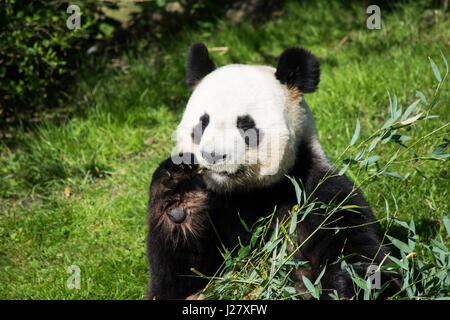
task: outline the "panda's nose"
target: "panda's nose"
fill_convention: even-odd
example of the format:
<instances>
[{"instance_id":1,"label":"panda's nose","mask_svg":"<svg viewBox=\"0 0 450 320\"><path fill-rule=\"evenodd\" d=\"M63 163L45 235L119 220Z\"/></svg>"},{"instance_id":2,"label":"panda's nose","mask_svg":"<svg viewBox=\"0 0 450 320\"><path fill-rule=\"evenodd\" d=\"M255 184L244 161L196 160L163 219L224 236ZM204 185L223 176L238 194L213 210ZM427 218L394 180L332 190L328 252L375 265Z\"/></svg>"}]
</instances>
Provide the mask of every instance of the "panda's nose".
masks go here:
<instances>
[{"instance_id":1,"label":"panda's nose","mask_svg":"<svg viewBox=\"0 0 450 320\"><path fill-rule=\"evenodd\" d=\"M209 152L202 151L201 153L203 158L209 163L211 164L215 164L219 162L223 161L226 159L226 155L217 153L215 151Z\"/></svg>"}]
</instances>

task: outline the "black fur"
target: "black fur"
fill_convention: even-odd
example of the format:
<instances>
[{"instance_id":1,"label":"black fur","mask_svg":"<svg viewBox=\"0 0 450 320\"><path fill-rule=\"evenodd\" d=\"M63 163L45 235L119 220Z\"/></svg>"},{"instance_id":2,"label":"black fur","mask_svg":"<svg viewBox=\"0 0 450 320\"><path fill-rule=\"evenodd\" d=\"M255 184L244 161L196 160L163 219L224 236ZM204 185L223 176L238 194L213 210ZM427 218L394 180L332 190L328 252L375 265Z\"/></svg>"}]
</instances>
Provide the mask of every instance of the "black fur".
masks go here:
<instances>
[{"instance_id":1,"label":"black fur","mask_svg":"<svg viewBox=\"0 0 450 320\"><path fill-rule=\"evenodd\" d=\"M206 280L195 275L191 270L192 267L205 274L214 274L220 262L220 256L217 247L217 238L210 225L206 214L213 206L209 192L205 187L202 180L197 174L197 166L183 163L175 165L170 158L162 162L153 175L150 190L148 209L148 220L149 226L147 240L147 254L149 266L150 278L147 295L149 299L183 299L201 289L207 284ZM183 221L173 221L171 214L181 209L185 215ZM194 164L193 157L182 157L189 160ZM185 228L188 224L191 229Z\"/></svg>"},{"instance_id":2,"label":"black fur","mask_svg":"<svg viewBox=\"0 0 450 320\"><path fill-rule=\"evenodd\" d=\"M313 282L325 266L328 266L321 282L324 289L335 289L341 298L350 298L355 295L354 288L350 275L337 264L332 264L341 255L357 254L349 259L346 263L355 264L355 269L363 278L370 262L379 265L389 250L381 246L375 219L360 191L356 191L344 204L362 206L358 213L343 210L336 212L327 225L327 229L320 229L303 245L296 258L303 261L309 261L310 269L299 271ZM276 215L280 220L297 202L294 188L289 179L285 178L279 182L270 186L246 191L237 191L226 194L216 194L206 190L209 197L209 214L221 240L227 248L232 249L238 245L238 237L245 243L251 236L242 226L239 216L250 225L262 216L270 215L277 206ZM217 259L217 237L210 232L208 237L191 241L186 245L177 247L175 251L167 249L170 245L158 239L165 237L150 225L148 237L148 255L150 266L150 297L156 296L158 299L186 297L201 288L200 281L195 284L177 280L179 274L186 274L190 266L195 265L212 275L220 265L220 259ZM323 159L315 158L308 143L304 142L298 146L296 166L287 174L302 181L306 194L309 196L323 176L330 173L328 169L320 164ZM332 201L339 203L352 193L354 185L347 177L334 174L318 187L311 199L328 204ZM305 220L298 224L297 235L297 244L302 244L321 223L325 217L325 209L317 208L316 214L310 213ZM153 190L160 182L155 172L150 193L151 200L149 204L149 210L159 202L164 202L164 195L156 197ZM398 290L398 284L394 282L385 292L385 296ZM394 279L390 274L382 274L382 282ZM161 165L169 170L177 170L167 164L168 159ZM329 298L326 292L321 298L325 299ZM341 228L339 232L335 233L335 228ZM160 267L152 268L152 264ZM297 280L301 282L301 274Z\"/></svg>"},{"instance_id":3,"label":"black fur","mask_svg":"<svg viewBox=\"0 0 450 320\"><path fill-rule=\"evenodd\" d=\"M202 42L197 42L192 45L189 49L187 54L186 71L186 81L189 89L193 89L202 78L211 72L215 70L216 67L209 57L208 50L206 46Z\"/></svg>"},{"instance_id":4,"label":"black fur","mask_svg":"<svg viewBox=\"0 0 450 320\"><path fill-rule=\"evenodd\" d=\"M302 93L312 93L316 90L320 80L320 66L316 57L305 49L299 48L291 48L284 51L279 58L277 69L275 75L280 82L287 85L290 88L297 88Z\"/></svg>"}]
</instances>

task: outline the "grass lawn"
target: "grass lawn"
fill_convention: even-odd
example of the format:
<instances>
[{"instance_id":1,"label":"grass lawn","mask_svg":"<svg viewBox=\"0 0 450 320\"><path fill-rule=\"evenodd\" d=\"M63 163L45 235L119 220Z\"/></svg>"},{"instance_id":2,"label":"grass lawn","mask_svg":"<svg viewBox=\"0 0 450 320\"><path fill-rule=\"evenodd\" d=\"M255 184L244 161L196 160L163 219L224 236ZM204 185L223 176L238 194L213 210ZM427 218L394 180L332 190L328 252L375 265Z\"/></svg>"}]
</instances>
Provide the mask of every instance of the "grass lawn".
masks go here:
<instances>
[{"instance_id":1,"label":"grass lawn","mask_svg":"<svg viewBox=\"0 0 450 320\"><path fill-rule=\"evenodd\" d=\"M439 49L449 58L450 22L444 9L429 8L420 1L390 9L381 8L381 30L367 30L366 25L366 7L362 5L344 5L326 1L305 1L301 4L292 1L287 3L284 13L275 19L256 25L245 23L233 27L221 20L216 23L205 23L197 29L184 30L175 35L167 35L148 52L126 53L117 58L120 64L96 64L88 61L81 67L78 81L73 84L75 95L72 116L62 121L46 120L31 131L17 130L15 144L0 144L0 299L144 299L148 277L145 250L146 223L145 219L149 183L153 172L160 162L169 156L174 144L171 136L181 116L189 95L184 79L185 53L192 42L202 40L210 48L227 47L228 51L212 51L211 56L217 65L235 63L275 65L278 55L289 46L301 46L313 52L321 62L321 81L318 92L305 97L315 117L320 140L330 159L336 160L352 139L357 117L361 123L361 139L367 138L389 118L388 94L397 96L399 105L405 109L420 97L415 90L420 90L428 99L432 98L437 85L428 57L432 58L443 76L445 68ZM386 215L385 198L393 209L394 204L388 188L395 196L399 208L397 216L406 221L414 219L418 235L417 252L427 259L425 245L435 238L449 242L441 219L449 213L449 182L448 161L417 159L405 152L391 164L390 170L404 176L404 180L381 176L361 186L376 216L381 219ZM449 92L444 82L440 99L429 113L440 117L423 121L407 134L414 139L449 123ZM422 157L430 157L434 148L450 137L448 125L414 146L412 150ZM70 265L79 266L81 274L81 289L71 291L65 284L71 274L66 271ZM399 145L379 143L373 153L387 156L399 149ZM348 175L360 184L368 174L349 168ZM402 238L406 234L399 228L390 230L395 237ZM342 160L335 164L342 168Z\"/></svg>"}]
</instances>

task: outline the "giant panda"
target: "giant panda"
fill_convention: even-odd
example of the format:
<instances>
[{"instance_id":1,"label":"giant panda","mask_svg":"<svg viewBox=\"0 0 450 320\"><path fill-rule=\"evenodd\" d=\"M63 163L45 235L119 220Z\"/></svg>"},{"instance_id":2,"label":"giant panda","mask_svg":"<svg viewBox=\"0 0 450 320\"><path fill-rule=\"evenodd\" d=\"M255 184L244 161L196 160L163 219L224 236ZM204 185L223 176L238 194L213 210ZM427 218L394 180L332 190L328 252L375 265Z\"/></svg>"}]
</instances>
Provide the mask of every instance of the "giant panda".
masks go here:
<instances>
[{"instance_id":1,"label":"giant panda","mask_svg":"<svg viewBox=\"0 0 450 320\"><path fill-rule=\"evenodd\" d=\"M300 181L308 200L323 204L342 203L359 207L357 211L338 210L326 225L313 234L326 217L326 211L319 206L297 226L296 239L298 245L307 240L296 254L297 260L308 261L310 267L297 270L294 274L301 290L303 275L313 282L325 267L325 272L321 280L323 290L322 299L330 298L327 292L335 291L341 299L350 299L355 296L354 285L348 272L338 263L333 264L339 257L351 255L347 261L361 277L365 276L368 264L379 265L389 260L386 256L390 252L381 243L375 218L361 192L345 175L339 175L328 159L320 143L312 114L303 95L316 92L320 77L320 67L317 58L307 50L295 47L285 50L279 58L277 67L235 64L216 67L210 58L204 43L195 43L188 49L186 65L186 82L192 92L181 120L176 130L176 152L156 170L152 180L148 213L150 223L147 239L147 251L150 273L148 295L149 299L184 299L201 289L206 280L189 276L192 267L205 274L213 275L221 263L217 247L224 245L231 250L252 236L242 226L241 219L250 225L260 217L269 215L275 210L275 217L281 220L297 203L295 190L288 176ZM382 282L396 281L390 274L382 273Z\"/></svg>"}]
</instances>

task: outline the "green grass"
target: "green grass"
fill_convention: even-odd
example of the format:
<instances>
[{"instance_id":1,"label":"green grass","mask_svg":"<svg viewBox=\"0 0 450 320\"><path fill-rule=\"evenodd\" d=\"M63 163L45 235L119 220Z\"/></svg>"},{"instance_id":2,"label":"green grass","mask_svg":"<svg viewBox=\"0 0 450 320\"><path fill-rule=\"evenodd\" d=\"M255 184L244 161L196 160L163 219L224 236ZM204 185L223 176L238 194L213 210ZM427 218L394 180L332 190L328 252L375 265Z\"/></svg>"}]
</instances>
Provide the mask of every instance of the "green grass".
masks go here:
<instances>
[{"instance_id":1,"label":"green grass","mask_svg":"<svg viewBox=\"0 0 450 320\"><path fill-rule=\"evenodd\" d=\"M309 49L319 57L322 69L321 83L317 92L306 97L315 117L320 139L330 159L337 159L351 140L357 117L361 122L361 139L367 138L389 118L388 93L397 95L402 110L419 98L415 89L421 90L429 100L433 96L437 83L429 62L429 56L435 61L442 74L445 69L437 44L448 58L448 43L450 36L450 22L444 8L429 8L423 2L412 2L391 10L382 8L382 30L366 30L365 5L344 6L330 1L306 1L301 4L289 2L282 16L259 25L244 23L232 27L223 21L167 36L149 52L125 53L120 59L126 67L121 69L88 62L80 68L79 80L74 85L73 116L62 121L46 120L31 131L18 130L16 144L0 144L0 299L144 299L148 277L145 250L147 193L152 173L160 161L169 156L173 146L171 135L180 119L189 94L184 81L185 52L192 42L202 39L210 48L228 46L227 53L211 52L216 64L238 63L275 65L277 56L287 47L297 45ZM386 182L396 197L399 208L398 217L407 221L414 218L420 243L426 244L433 238L446 238L441 218L449 213L448 161L410 160L411 156L405 155L394 161L390 168L407 179L377 178L362 188L375 214L380 218L385 215L385 199L389 194ZM418 137L449 123L449 92L444 86L439 101L431 111L440 118L425 121L408 135ZM417 154L430 156L434 148L450 135L447 127L412 148ZM81 271L81 290L70 290L66 287L67 267L78 264ZM395 153L397 146L379 145L375 152ZM365 177L352 168L347 173L359 182ZM424 174L425 179L414 167Z\"/></svg>"}]
</instances>

